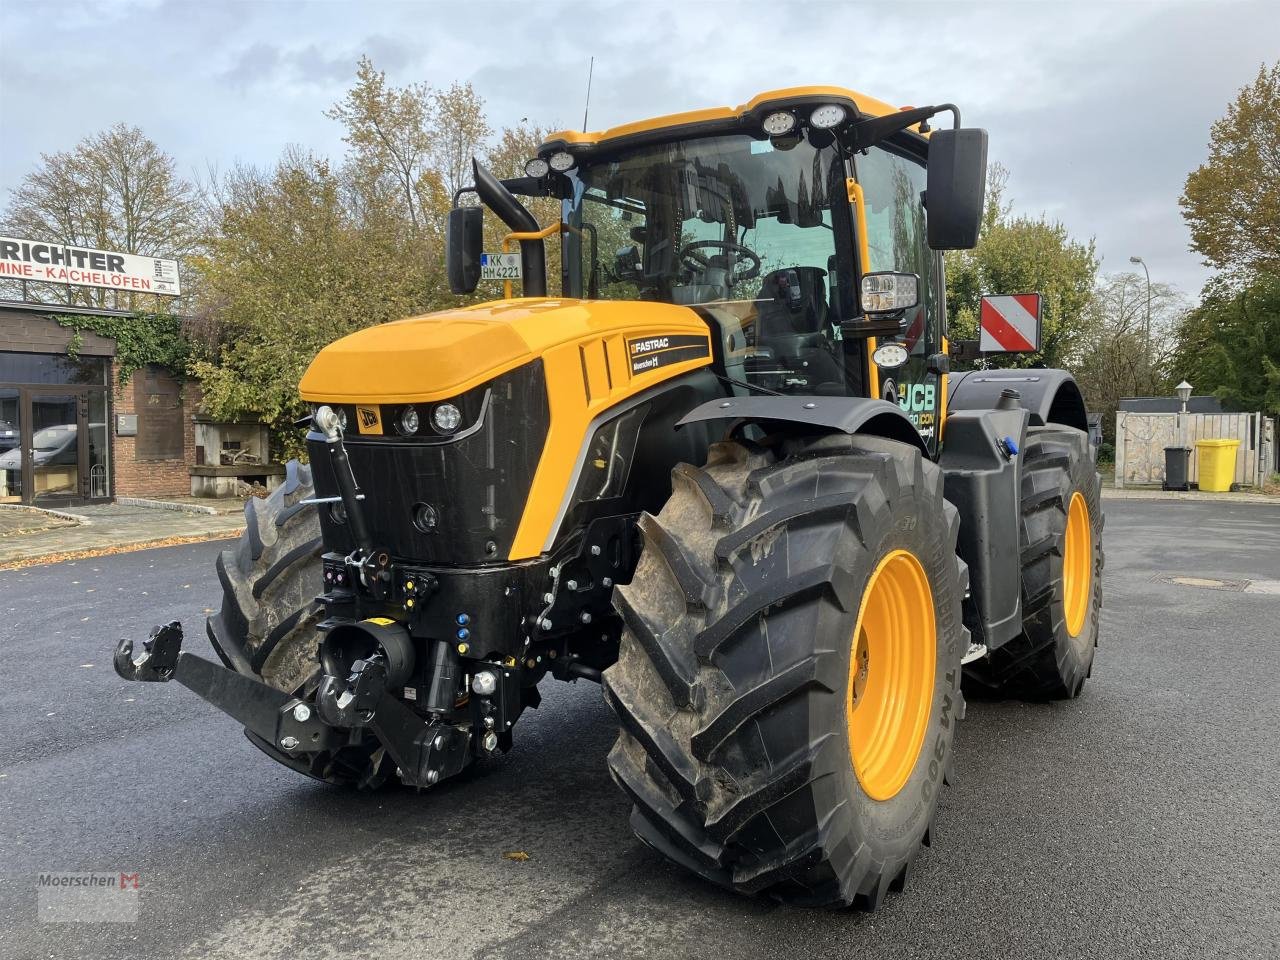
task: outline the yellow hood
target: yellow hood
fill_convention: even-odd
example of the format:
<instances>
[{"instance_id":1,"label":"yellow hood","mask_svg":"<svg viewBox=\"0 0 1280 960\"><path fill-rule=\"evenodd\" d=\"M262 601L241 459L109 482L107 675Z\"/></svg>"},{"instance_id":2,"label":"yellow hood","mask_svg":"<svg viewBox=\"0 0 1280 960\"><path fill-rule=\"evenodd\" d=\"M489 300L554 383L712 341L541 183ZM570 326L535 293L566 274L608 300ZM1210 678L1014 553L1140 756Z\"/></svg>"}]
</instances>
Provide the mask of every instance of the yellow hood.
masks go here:
<instances>
[{"instance_id":1,"label":"yellow hood","mask_svg":"<svg viewBox=\"0 0 1280 960\"><path fill-rule=\"evenodd\" d=\"M552 349L577 342L585 349L597 341L618 340L617 359L620 374L630 380L622 338L676 334L707 335L707 325L688 307L646 302L528 298L494 302L418 316L357 331L322 349L299 383L302 397L309 402L356 403L430 402L447 399L542 356Z\"/></svg>"}]
</instances>

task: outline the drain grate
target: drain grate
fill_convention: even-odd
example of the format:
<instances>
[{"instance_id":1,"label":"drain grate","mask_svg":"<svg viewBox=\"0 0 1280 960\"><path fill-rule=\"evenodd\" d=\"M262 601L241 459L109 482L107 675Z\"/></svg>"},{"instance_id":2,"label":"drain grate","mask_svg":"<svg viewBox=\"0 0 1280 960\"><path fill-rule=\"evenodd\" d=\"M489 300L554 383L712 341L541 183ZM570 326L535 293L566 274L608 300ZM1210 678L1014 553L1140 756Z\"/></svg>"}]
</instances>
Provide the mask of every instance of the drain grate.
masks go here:
<instances>
[{"instance_id":1,"label":"drain grate","mask_svg":"<svg viewBox=\"0 0 1280 960\"><path fill-rule=\"evenodd\" d=\"M1183 575L1166 575L1153 576L1153 582L1160 582L1178 586L1184 586L1230 592L1245 592L1250 585L1250 581Z\"/></svg>"}]
</instances>

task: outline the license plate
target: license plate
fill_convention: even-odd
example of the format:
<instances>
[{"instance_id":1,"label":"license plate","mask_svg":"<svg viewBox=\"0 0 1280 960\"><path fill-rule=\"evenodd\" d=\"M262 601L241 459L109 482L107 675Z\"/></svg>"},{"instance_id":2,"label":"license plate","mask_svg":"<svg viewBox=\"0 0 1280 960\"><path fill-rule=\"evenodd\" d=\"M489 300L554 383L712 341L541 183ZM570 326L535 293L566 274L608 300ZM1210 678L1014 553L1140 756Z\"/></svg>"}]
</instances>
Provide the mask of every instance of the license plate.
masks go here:
<instances>
[{"instance_id":1,"label":"license plate","mask_svg":"<svg viewBox=\"0 0 1280 960\"><path fill-rule=\"evenodd\" d=\"M521 257L519 253L497 254L481 254L481 280L516 280L522 277Z\"/></svg>"}]
</instances>

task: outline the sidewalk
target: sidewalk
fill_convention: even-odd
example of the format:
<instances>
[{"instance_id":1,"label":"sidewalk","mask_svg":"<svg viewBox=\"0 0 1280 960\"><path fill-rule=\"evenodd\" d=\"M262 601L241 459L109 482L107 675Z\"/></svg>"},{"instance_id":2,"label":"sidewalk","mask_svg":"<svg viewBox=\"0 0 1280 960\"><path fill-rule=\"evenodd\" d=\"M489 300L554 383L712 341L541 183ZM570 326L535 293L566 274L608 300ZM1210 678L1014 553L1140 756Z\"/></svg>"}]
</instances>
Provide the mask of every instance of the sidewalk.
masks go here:
<instances>
[{"instance_id":1,"label":"sidewalk","mask_svg":"<svg viewBox=\"0 0 1280 960\"><path fill-rule=\"evenodd\" d=\"M0 570L36 563L49 563L78 556L107 554L183 542L234 537L244 528L243 506L238 509L224 501L204 501L220 512L204 513L172 508L109 504L74 507L59 511L61 518L31 510L0 510Z\"/></svg>"},{"instance_id":2,"label":"sidewalk","mask_svg":"<svg viewBox=\"0 0 1280 960\"><path fill-rule=\"evenodd\" d=\"M1157 488L1137 488L1131 487L1117 488L1103 484L1102 493L1103 499L1214 501L1232 503L1256 503L1280 505L1280 497L1245 491L1220 493L1195 490L1189 491L1167 491Z\"/></svg>"}]
</instances>

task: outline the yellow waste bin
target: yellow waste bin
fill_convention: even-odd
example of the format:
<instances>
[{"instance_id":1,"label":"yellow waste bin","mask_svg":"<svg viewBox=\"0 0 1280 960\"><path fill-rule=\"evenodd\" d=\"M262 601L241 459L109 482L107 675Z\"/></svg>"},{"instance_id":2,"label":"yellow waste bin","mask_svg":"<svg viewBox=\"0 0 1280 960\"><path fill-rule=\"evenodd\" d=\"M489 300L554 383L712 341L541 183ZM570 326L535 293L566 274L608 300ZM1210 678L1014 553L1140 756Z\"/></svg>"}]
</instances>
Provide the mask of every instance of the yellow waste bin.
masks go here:
<instances>
[{"instance_id":1,"label":"yellow waste bin","mask_svg":"<svg viewBox=\"0 0 1280 960\"><path fill-rule=\"evenodd\" d=\"M1203 491L1224 492L1229 491L1234 478L1237 448L1241 442L1237 439L1197 439L1199 489Z\"/></svg>"}]
</instances>

